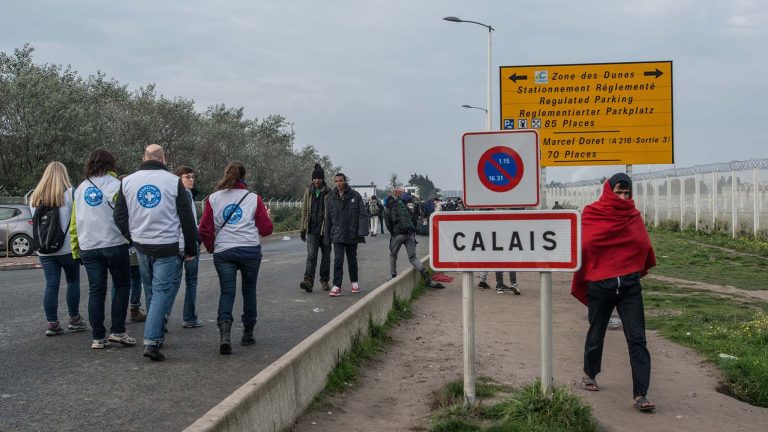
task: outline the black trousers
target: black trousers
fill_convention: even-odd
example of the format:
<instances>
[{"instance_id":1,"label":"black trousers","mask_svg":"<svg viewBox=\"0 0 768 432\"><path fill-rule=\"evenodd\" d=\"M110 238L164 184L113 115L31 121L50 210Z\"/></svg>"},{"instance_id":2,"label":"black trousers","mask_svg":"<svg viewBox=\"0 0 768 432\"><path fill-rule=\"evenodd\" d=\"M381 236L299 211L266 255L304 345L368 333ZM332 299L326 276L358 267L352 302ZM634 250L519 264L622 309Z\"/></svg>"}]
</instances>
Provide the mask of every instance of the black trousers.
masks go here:
<instances>
[{"instance_id":1,"label":"black trousers","mask_svg":"<svg viewBox=\"0 0 768 432\"><path fill-rule=\"evenodd\" d=\"M343 271L344 257L346 253L350 282L358 282L357 243L333 243L334 257L333 286L341 287L343 279Z\"/></svg>"},{"instance_id":2,"label":"black trousers","mask_svg":"<svg viewBox=\"0 0 768 432\"><path fill-rule=\"evenodd\" d=\"M612 311L616 308L622 321L623 329L628 348L633 381L633 396L646 396L650 380L651 360L646 345L644 311L639 273L588 283L588 312L590 326L586 338L584 356L584 373L593 379L600 373L605 334Z\"/></svg>"},{"instance_id":3,"label":"black trousers","mask_svg":"<svg viewBox=\"0 0 768 432\"><path fill-rule=\"evenodd\" d=\"M306 234L307 256L304 277L314 280L317 266L318 252L321 252L320 275L320 281L329 281L330 277L330 250L331 248L330 241L326 240L321 234L311 232Z\"/></svg>"}]
</instances>

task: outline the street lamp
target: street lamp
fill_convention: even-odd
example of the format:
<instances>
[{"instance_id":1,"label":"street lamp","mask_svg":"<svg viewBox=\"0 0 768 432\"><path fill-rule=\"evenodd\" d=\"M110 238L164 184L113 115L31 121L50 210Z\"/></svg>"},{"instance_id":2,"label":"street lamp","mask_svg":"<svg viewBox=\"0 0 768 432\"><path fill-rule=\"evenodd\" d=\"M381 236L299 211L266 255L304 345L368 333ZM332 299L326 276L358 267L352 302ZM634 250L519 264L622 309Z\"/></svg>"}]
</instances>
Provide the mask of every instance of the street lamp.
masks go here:
<instances>
[{"instance_id":1,"label":"street lamp","mask_svg":"<svg viewBox=\"0 0 768 432\"><path fill-rule=\"evenodd\" d=\"M484 111L487 115L488 110L480 107L473 106L467 105L466 104L461 106L464 108L468 108L477 109Z\"/></svg>"},{"instance_id":2,"label":"street lamp","mask_svg":"<svg viewBox=\"0 0 768 432\"><path fill-rule=\"evenodd\" d=\"M487 59L487 72L488 76L487 81L487 100L486 119L486 128L489 132L491 129L492 108L491 95L491 84L492 74L491 67L492 63L491 61L492 35L493 27L489 25L474 21L466 20L451 16L442 18L445 20L452 22L463 23L461 22L476 24L484 27L488 29Z\"/></svg>"}]
</instances>

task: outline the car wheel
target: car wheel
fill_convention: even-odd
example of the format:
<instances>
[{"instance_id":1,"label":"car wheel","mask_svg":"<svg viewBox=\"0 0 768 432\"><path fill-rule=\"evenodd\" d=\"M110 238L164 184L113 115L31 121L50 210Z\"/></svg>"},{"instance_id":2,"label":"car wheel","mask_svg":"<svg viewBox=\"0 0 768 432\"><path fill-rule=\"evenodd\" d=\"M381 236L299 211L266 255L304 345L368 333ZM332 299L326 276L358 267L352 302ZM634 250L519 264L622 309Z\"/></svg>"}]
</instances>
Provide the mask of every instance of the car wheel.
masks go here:
<instances>
[{"instance_id":1,"label":"car wheel","mask_svg":"<svg viewBox=\"0 0 768 432\"><path fill-rule=\"evenodd\" d=\"M25 234L19 234L10 239L10 248L14 255L19 256L26 256L33 253L32 238Z\"/></svg>"}]
</instances>

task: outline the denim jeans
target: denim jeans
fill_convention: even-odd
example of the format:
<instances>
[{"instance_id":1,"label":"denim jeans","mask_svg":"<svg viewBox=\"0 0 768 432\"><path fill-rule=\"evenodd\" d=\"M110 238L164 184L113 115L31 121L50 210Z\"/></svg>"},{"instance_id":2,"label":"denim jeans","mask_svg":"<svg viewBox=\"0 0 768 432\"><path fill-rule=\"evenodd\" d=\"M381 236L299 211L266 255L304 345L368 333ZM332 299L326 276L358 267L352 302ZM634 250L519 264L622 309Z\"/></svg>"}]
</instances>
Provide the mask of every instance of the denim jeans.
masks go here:
<instances>
[{"instance_id":1,"label":"denim jeans","mask_svg":"<svg viewBox=\"0 0 768 432\"><path fill-rule=\"evenodd\" d=\"M115 286L115 293L111 303L111 324L110 333L125 333L125 321L127 313L130 288L130 262L127 245L121 245L89 250L81 250L80 256L87 273L89 284L89 302L88 306L89 322L92 328L93 339L102 339L106 337L105 318L105 304L107 292L107 274L110 274Z\"/></svg>"},{"instance_id":2,"label":"denim jeans","mask_svg":"<svg viewBox=\"0 0 768 432\"><path fill-rule=\"evenodd\" d=\"M199 246L194 259L187 261L183 261L183 272L185 276L185 285L186 283L183 311L183 322L195 322L198 318L195 308L197 287L198 283L199 253ZM174 283L175 287L173 298L168 298L167 310L166 315L170 315L176 295L179 291L182 279L180 271Z\"/></svg>"},{"instance_id":3,"label":"denim jeans","mask_svg":"<svg viewBox=\"0 0 768 432\"><path fill-rule=\"evenodd\" d=\"M590 325L585 342L584 363L584 373L593 379L601 370L601 362L605 335L613 309L616 308L622 321L623 330L628 347L633 381L633 396L645 396L648 390L650 378L651 360L646 344L644 311L639 272L619 278L613 278L595 282L588 282L588 315Z\"/></svg>"},{"instance_id":4,"label":"denim jeans","mask_svg":"<svg viewBox=\"0 0 768 432\"><path fill-rule=\"evenodd\" d=\"M357 243L333 243L334 253L334 263L333 286L341 287L343 279L343 271L344 257L346 253L350 282L358 282Z\"/></svg>"},{"instance_id":5,"label":"denim jeans","mask_svg":"<svg viewBox=\"0 0 768 432\"><path fill-rule=\"evenodd\" d=\"M130 269L130 273L131 287L129 299L129 305L132 307L140 307L141 305L142 282L141 279L140 269L138 265L131 265ZM114 282L111 293L113 299L115 295L115 288Z\"/></svg>"},{"instance_id":6,"label":"denim jeans","mask_svg":"<svg viewBox=\"0 0 768 432\"><path fill-rule=\"evenodd\" d=\"M390 255L389 259L390 263L390 274L394 276L397 274L396 267L397 256L401 247L404 245L405 247L408 259L412 266L417 269L420 273L423 273L424 268L420 260L416 256L416 250L415 252L416 244L414 234L398 234L392 236L390 240Z\"/></svg>"},{"instance_id":7,"label":"denim jeans","mask_svg":"<svg viewBox=\"0 0 768 432\"><path fill-rule=\"evenodd\" d=\"M59 287L61 278L61 270L64 270L67 287L66 300L70 318L79 315L80 289L80 266L73 260L71 252L69 254L49 256L39 256L39 260L42 266L45 278L45 288L43 298L43 305L47 322L54 322L58 321L58 317L57 313L58 307Z\"/></svg>"},{"instance_id":8,"label":"denim jeans","mask_svg":"<svg viewBox=\"0 0 768 432\"><path fill-rule=\"evenodd\" d=\"M314 280L317 264L318 252L319 250L321 255L320 272L320 281L330 281L330 259L331 245L320 233L309 233L306 234L307 253L307 257L304 276Z\"/></svg>"},{"instance_id":9,"label":"denim jeans","mask_svg":"<svg viewBox=\"0 0 768 432\"><path fill-rule=\"evenodd\" d=\"M171 303L175 297L175 280L180 277L182 258L177 255L165 257L156 257L137 251L137 255L143 284L146 292L147 310L147 317L144 330L144 345L158 345L164 343L164 326L167 313L167 305L170 298Z\"/></svg>"},{"instance_id":10,"label":"denim jeans","mask_svg":"<svg viewBox=\"0 0 768 432\"><path fill-rule=\"evenodd\" d=\"M238 269L241 274L242 283L243 309L242 322L245 327L252 326L256 323L257 311L256 285L262 257L260 245L253 247L237 247L213 254L213 259L220 283L220 295L218 309L217 321L233 321L233 308L237 291L236 283Z\"/></svg>"}]
</instances>

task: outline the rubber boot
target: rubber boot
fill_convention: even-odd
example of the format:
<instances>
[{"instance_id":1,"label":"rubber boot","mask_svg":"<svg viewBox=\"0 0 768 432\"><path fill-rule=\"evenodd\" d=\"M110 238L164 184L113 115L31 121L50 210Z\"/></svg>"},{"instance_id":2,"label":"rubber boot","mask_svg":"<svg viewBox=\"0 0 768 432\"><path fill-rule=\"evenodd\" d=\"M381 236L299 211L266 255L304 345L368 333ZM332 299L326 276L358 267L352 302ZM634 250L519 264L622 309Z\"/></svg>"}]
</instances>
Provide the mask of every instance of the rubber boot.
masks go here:
<instances>
[{"instance_id":1,"label":"rubber boot","mask_svg":"<svg viewBox=\"0 0 768 432\"><path fill-rule=\"evenodd\" d=\"M220 354L232 354L231 343L230 339L231 331L232 321L226 320L228 321L218 321L217 324L220 331Z\"/></svg>"},{"instance_id":2,"label":"rubber boot","mask_svg":"<svg viewBox=\"0 0 768 432\"><path fill-rule=\"evenodd\" d=\"M249 324L244 324L244 328L243 333L241 340L241 345L246 346L255 344L255 339L253 335L253 331L255 323Z\"/></svg>"}]
</instances>

